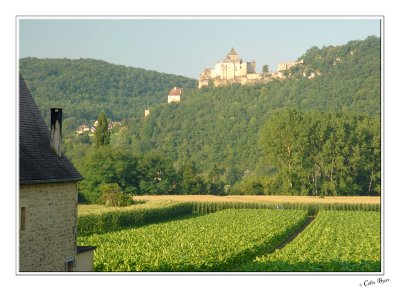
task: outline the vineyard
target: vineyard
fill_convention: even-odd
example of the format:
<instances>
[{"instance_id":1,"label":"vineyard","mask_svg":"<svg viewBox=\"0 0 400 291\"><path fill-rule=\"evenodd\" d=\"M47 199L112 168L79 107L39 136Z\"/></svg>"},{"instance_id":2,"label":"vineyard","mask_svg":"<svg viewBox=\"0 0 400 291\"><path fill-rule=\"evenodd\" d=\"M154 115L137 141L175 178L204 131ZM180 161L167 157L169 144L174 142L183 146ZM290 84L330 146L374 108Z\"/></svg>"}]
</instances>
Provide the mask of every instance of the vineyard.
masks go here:
<instances>
[{"instance_id":1,"label":"vineyard","mask_svg":"<svg viewBox=\"0 0 400 291\"><path fill-rule=\"evenodd\" d=\"M225 210L213 214L159 224L150 225L145 227L100 235L95 235L80 240L81 244L97 245L95 271L231 271L242 263L247 261L258 253L270 251L302 225L307 216L307 211L285 210L255 210L243 209L241 210Z\"/></svg>"},{"instance_id":2,"label":"vineyard","mask_svg":"<svg viewBox=\"0 0 400 291\"><path fill-rule=\"evenodd\" d=\"M339 203L335 201L328 203L297 201L290 203L286 201L266 201L262 202L190 200L186 199L178 201L146 202L127 207L123 210L89 209L84 208L78 218L78 244L97 246L94 259L94 270L102 272L381 272L380 204L357 201L353 203Z\"/></svg>"},{"instance_id":3,"label":"vineyard","mask_svg":"<svg viewBox=\"0 0 400 291\"><path fill-rule=\"evenodd\" d=\"M380 212L371 212L353 211L349 212L341 211L322 211L317 216L310 226L294 240L284 248L276 251L272 254L256 258L256 260L242 269L246 271L291 271L334 272L338 271L345 272L376 272L380 271Z\"/></svg>"}]
</instances>

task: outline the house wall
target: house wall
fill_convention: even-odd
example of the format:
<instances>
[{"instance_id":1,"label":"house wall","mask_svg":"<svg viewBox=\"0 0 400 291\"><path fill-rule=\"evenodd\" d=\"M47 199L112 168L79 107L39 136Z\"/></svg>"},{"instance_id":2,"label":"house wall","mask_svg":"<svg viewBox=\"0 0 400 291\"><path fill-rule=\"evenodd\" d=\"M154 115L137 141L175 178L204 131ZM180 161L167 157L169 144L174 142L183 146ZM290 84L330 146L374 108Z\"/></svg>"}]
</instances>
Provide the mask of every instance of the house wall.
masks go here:
<instances>
[{"instance_id":1,"label":"house wall","mask_svg":"<svg viewBox=\"0 0 400 291\"><path fill-rule=\"evenodd\" d=\"M24 185L20 185L19 201L20 213L22 207L25 207L25 229L19 231L20 238L19 243L19 266L20 272L51 272L49 271L61 272L65 271L65 262L69 259L76 259L76 247L77 203L77 182L69 182L67 183L57 183Z\"/></svg>"},{"instance_id":2,"label":"house wall","mask_svg":"<svg viewBox=\"0 0 400 291\"><path fill-rule=\"evenodd\" d=\"M179 103L180 101L180 96L173 96L169 95L168 98L168 103L174 103L172 102Z\"/></svg>"},{"instance_id":3,"label":"house wall","mask_svg":"<svg viewBox=\"0 0 400 291\"><path fill-rule=\"evenodd\" d=\"M74 268L74 272L89 272L93 271L93 250L92 250L81 253L78 253L77 255L76 264Z\"/></svg>"}]
</instances>

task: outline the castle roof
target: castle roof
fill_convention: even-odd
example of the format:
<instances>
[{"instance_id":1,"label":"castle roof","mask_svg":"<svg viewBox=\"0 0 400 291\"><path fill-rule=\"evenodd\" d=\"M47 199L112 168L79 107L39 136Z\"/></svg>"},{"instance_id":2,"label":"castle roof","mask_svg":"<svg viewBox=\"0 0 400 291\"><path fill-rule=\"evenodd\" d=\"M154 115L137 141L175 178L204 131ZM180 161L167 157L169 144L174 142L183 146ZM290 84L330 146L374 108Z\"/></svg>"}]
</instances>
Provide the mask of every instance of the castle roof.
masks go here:
<instances>
[{"instance_id":1,"label":"castle roof","mask_svg":"<svg viewBox=\"0 0 400 291\"><path fill-rule=\"evenodd\" d=\"M240 60L239 56L234 49L235 48L232 48L226 57L223 62L226 63L232 63L241 62L241 58Z\"/></svg>"},{"instance_id":2,"label":"castle roof","mask_svg":"<svg viewBox=\"0 0 400 291\"><path fill-rule=\"evenodd\" d=\"M20 75L19 82L19 178L20 184L50 183L59 182L71 182L84 179L65 156L58 157L54 151L50 147L50 132L37 106L22 77Z\"/></svg>"},{"instance_id":3,"label":"castle roof","mask_svg":"<svg viewBox=\"0 0 400 291\"><path fill-rule=\"evenodd\" d=\"M238 55L234 49L233 46L232 48L228 54L228 56L231 55Z\"/></svg>"}]
</instances>

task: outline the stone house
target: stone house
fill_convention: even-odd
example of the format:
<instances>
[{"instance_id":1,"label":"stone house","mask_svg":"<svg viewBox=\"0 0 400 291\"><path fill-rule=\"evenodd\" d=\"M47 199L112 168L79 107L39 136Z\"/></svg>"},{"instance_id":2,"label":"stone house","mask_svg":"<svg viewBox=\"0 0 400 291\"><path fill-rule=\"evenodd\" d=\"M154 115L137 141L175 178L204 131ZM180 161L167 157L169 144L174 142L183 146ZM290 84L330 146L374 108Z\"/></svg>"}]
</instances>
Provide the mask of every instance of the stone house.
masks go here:
<instances>
[{"instance_id":1,"label":"stone house","mask_svg":"<svg viewBox=\"0 0 400 291\"><path fill-rule=\"evenodd\" d=\"M18 262L19 272L55 272L74 271L77 265L78 251L93 252L93 247L85 248L77 247L77 214L78 192L77 182L83 179L81 175L61 152L62 109L56 108L51 108L51 128L50 132L43 118L22 77L20 77L19 82L19 194L18 201L19 243ZM86 271L91 271L93 263L89 262L86 266ZM82 261L79 265L86 265Z\"/></svg>"},{"instance_id":2,"label":"stone house","mask_svg":"<svg viewBox=\"0 0 400 291\"><path fill-rule=\"evenodd\" d=\"M91 133L95 132L95 127L84 124L80 125L79 125L77 130L76 133L79 134L87 133L91 132Z\"/></svg>"},{"instance_id":3,"label":"stone house","mask_svg":"<svg viewBox=\"0 0 400 291\"><path fill-rule=\"evenodd\" d=\"M168 95L168 103L179 103L182 93L182 88L173 87L175 88L171 89Z\"/></svg>"}]
</instances>

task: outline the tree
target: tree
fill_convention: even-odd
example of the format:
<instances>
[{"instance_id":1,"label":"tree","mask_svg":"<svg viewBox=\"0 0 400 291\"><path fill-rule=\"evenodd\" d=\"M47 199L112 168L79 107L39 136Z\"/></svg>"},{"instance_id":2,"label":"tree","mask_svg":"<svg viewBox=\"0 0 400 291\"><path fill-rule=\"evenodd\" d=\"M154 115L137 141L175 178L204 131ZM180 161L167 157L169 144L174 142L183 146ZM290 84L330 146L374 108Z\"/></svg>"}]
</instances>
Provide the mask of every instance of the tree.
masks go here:
<instances>
[{"instance_id":1,"label":"tree","mask_svg":"<svg viewBox=\"0 0 400 291\"><path fill-rule=\"evenodd\" d=\"M104 184L100 186L101 198L102 202L107 205L110 205L114 207L118 207L127 206L133 204L133 201L130 196L123 193L120 187L117 183L111 183L107 184Z\"/></svg>"},{"instance_id":2,"label":"tree","mask_svg":"<svg viewBox=\"0 0 400 291\"><path fill-rule=\"evenodd\" d=\"M301 186L300 182L304 173L303 162L305 158L304 154L307 147L307 125L302 114L297 110L287 110L279 111L271 115L265 125L261 130L259 143L264 155L266 165L273 166L278 169L283 181L283 189L288 194L298 194L301 190Z\"/></svg>"},{"instance_id":3,"label":"tree","mask_svg":"<svg viewBox=\"0 0 400 291\"><path fill-rule=\"evenodd\" d=\"M265 75L266 74L269 72L269 66L266 64L265 64L262 69L262 71Z\"/></svg>"},{"instance_id":4,"label":"tree","mask_svg":"<svg viewBox=\"0 0 400 291\"><path fill-rule=\"evenodd\" d=\"M176 173L172 165L172 162L164 157L165 156L156 152L150 152L143 157L139 162L140 179L140 190L142 194L167 194L174 193L177 186L177 180Z\"/></svg>"},{"instance_id":5,"label":"tree","mask_svg":"<svg viewBox=\"0 0 400 291\"><path fill-rule=\"evenodd\" d=\"M129 151L121 149L113 149L109 146L104 146L97 148L93 148L89 150L85 157L80 160L75 164L85 178L80 184L80 189L81 193L88 202L97 202L100 195L100 187L104 184L108 184L117 183L125 193L138 193L139 187L138 158L132 155Z\"/></svg>"},{"instance_id":6,"label":"tree","mask_svg":"<svg viewBox=\"0 0 400 291\"><path fill-rule=\"evenodd\" d=\"M105 112L101 112L98 117L98 124L96 128L95 135L95 143L97 147L110 144L110 132L108 128L108 120L106 116Z\"/></svg>"}]
</instances>

